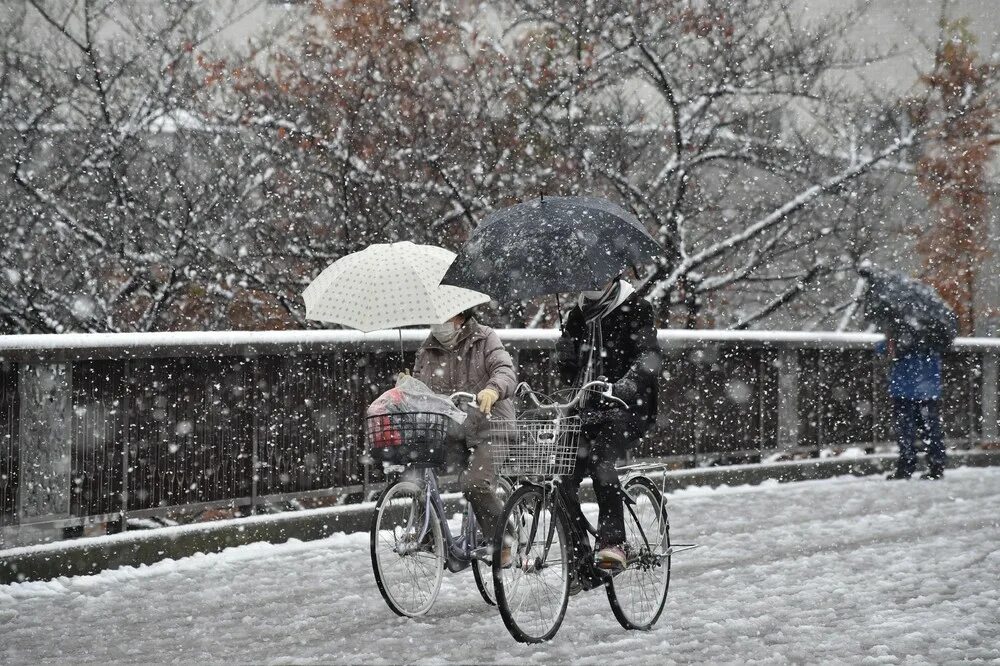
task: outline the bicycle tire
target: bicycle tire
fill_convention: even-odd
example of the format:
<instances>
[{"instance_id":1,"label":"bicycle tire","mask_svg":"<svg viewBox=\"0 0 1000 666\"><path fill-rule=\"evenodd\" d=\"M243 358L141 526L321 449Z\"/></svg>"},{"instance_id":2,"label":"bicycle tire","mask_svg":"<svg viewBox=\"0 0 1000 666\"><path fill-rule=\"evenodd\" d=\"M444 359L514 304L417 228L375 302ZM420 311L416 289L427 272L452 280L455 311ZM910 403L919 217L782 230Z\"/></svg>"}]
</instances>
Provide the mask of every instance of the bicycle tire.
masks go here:
<instances>
[{"instance_id":1,"label":"bicycle tire","mask_svg":"<svg viewBox=\"0 0 1000 666\"><path fill-rule=\"evenodd\" d=\"M493 583L491 562L476 559L473 563L473 575L478 590L484 601L491 606L496 606L495 588ZM495 492L503 505L513 492L511 483L503 477L498 477L496 481L496 488ZM483 542L487 543L487 537L483 534ZM492 543L491 537L488 543Z\"/></svg>"},{"instance_id":2,"label":"bicycle tire","mask_svg":"<svg viewBox=\"0 0 1000 666\"><path fill-rule=\"evenodd\" d=\"M445 559L443 537L439 517L434 506L425 502L426 489L411 481L400 480L386 488L377 502L370 529L370 549L373 571L378 588L385 602L394 613L406 617L416 617L426 614L436 601L443 577ZM428 534L431 538L427 544L405 544L405 528L402 535L397 534L397 526L392 525L393 520L405 518L411 523L423 523L423 509L430 509ZM421 586L416 580L422 573L411 568L410 585L416 592L412 595L412 602L408 603L404 594L406 585L389 576L390 562L407 570L405 560L412 557L413 564L430 573L430 581ZM393 541L389 541L385 534L388 527L392 527ZM400 555L398 550L405 547L413 551ZM409 510L406 506L407 494L411 495ZM388 518L390 509L399 509L398 516L394 510L392 516ZM388 560L393 554L397 560Z\"/></svg>"},{"instance_id":3,"label":"bicycle tire","mask_svg":"<svg viewBox=\"0 0 1000 666\"><path fill-rule=\"evenodd\" d=\"M647 476L636 476L629 480L622 489L636 502L632 512L626 507L625 514L627 543L632 553L638 553L636 560L629 563L625 570L612 577L605 586L611 608L617 620L625 629L644 631L652 628L661 616L669 589L671 558L669 554L658 557L655 553L666 551L670 545L668 513L659 489ZM655 518L656 538L650 534L654 527L652 520L644 526L644 536L635 528L639 512ZM662 542L659 537L659 527L662 523L664 528Z\"/></svg>"},{"instance_id":4,"label":"bicycle tire","mask_svg":"<svg viewBox=\"0 0 1000 666\"><path fill-rule=\"evenodd\" d=\"M517 641L525 643L540 643L550 640L558 631L565 616L569 594L569 551L572 547L567 538L568 532L565 514L554 501L551 494L546 497L541 487L526 484L515 491L505 504L493 543L493 577L498 609L505 625L510 633ZM536 578L543 593L533 597L539 601L548 600L548 621L540 608L536 614L543 621L533 628L527 624L528 617L520 615L525 606L528 585ZM502 567L502 548L506 537L512 534L507 525L514 525L513 565L506 568ZM545 543L550 532L553 540L544 563L538 558L545 550ZM530 538L531 525L544 515L535 531L535 539ZM557 570L550 577L552 583L542 580L545 570ZM530 512L520 510L522 503L533 507ZM526 597L516 597L515 591L521 591ZM551 549L556 547L558 539L558 554Z\"/></svg>"}]
</instances>

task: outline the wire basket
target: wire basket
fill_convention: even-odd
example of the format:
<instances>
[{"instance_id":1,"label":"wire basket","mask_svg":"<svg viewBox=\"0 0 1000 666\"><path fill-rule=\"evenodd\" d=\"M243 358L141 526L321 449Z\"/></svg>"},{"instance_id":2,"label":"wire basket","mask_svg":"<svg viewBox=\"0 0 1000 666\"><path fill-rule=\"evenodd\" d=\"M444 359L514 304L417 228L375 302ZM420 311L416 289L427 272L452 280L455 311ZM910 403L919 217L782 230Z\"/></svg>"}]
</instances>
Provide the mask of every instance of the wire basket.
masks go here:
<instances>
[{"instance_id":1,"label":"wire basket","mask_svg":"<svg viewBox=\"0 0 1000 666\"><path fill-rule=\"evenodd\" d=\"M367 416L365 420L367 445L373 459L387 464L400 465L420 464L425 465L443 465L447 459L446 442L448 427L448 417L443 414L428 412L400 412L381 415Z\"/></svg>"},{"instance_id":2,"label":"wire basket","mask_svg":"<svg viewBox=\"0 0 1000 666\"><path fill-rule=\"evenodd\" d=\"M549 477L572 474L575 468L581 424L579 416L548 418L494 419L491 423L491 457L495 473L506 476L530 476Z\"/></svg>"}]
</instances>

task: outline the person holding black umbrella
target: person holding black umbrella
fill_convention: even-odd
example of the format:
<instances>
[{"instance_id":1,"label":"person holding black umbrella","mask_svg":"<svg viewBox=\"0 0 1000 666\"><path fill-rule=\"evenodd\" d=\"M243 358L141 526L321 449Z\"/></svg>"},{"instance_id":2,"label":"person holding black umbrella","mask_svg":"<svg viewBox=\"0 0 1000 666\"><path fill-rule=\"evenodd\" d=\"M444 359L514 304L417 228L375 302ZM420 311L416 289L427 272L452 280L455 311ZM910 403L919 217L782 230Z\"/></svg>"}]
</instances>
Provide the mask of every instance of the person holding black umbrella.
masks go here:
<instances>
[{"instance_id":1,"label":"person holding black umbrella","mask_svg":"<svg viewBox=\"0 0 1000 666\"><path fill-rule=\"evenodd\" d=\"M868 264L859 267L859 274L867 281L864 316L886 335L886 342L879 345L877 351L890 357L889 393L893 403L894 422L899 448L899 457L895 471L886 478L893 480L909 479L915 470L917 459L915 442L919 432L927 441L927 472L920 477L931 480L943 478L946 456L941 430L939 403L941 395L941 352L949 348L957 334L957 319L953 311L932 287L900 273L886 270Z\"/></svg>"},{"instance_id":2,"label":"person holding black umbrella","mask_svg":"<svg viewBox=\"0 0 1000 666\"><path fill-rule=\"evenodd\" d=\"M591 398L581 413L583 428L576 474L563 496L570 502L578 503L578 484L587 473L593 478L601 515L596 564L609 570L621 566L626 558L621 545L625 540L623 496L614 463L655 422L660 358L651 306L620 277L627 267L647 264L662 256L662 249L636 217L608 199L584 196L558 197L543 196L495 211L482 220L443 278L441 283L486 293L503 304L545 296L582 292L562 331L558 349L558 364L563 381L577 388L589 380L604 377L613 383L612 399ZM618 398L629 405L621 408Z\"/></svg>"},{"instance_id":3,"label":"person holding black umbrella","mask_svg":"<svg viewBox=\"0 0 1000 666\"><path fill-rule=\"evenodd\" d=\"M928 445L926 456L928 470L920 478L934 481L943 477L946 458L941 429L939 402L941 394L941 357L936 351L926 348L905 349L895 340L890 338L878 348L892 359L889 381L889 392L893 402L893 415L899 449L899 457L895 471L886 478L893 480L909 479L915 470L917 459L915 442L920 432Z\"/></svg>"},{"instance_id":4,"label":"person holding black umbrella","mask_svg":"<svg viewBox=\"0 0 1000 666\"><path fill-rule=\"evenodd\" d=\"M623 497L615 464L643 435L655 421L657 409L657 387L661 361L651 305L638 296L627 281L616 278L601 289L584 291L569 314L557 346L559 371L563 382L576 387L602 377L612 384L612 395L628 405L605 400L598 396L585 396L580 414L583 425L575 474L567 485L566 498L578 501L578 487L584 476L591 475L599 507L599 529L595 565L611 571L624 568L626 561Z\"/></svg>"}]
</instances>

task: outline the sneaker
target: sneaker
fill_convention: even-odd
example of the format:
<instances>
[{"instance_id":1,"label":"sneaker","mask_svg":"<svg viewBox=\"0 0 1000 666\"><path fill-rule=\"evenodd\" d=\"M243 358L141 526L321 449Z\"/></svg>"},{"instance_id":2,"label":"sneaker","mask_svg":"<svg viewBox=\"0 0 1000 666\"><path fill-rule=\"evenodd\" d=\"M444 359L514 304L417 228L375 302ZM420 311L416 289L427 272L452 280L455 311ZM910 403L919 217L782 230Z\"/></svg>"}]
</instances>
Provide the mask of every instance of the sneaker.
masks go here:
<instances>
[{"instance_id":1,"label":"sneaker","mask_svg":"<svg viewBox=\"0 0 1000 666\"><path fill-rule=\"evenodd\" d=\"M902 472L900 470L896 470L896 471L886 476L886 480L907 480L911 478L911 474Z\"/></svg>"},{"instance_id":2,"label":"sneaker","mask_svg":"<svg viewBox=\"0 0 1000 666\"><path fill-rule=\"evenodd\" d=\"M627 561L627 557L624 549L619 545L603 547L594 554L595 564L599 569L607 571L615 571L622 570L626 567Z\"/></svg>"}]
</instances>

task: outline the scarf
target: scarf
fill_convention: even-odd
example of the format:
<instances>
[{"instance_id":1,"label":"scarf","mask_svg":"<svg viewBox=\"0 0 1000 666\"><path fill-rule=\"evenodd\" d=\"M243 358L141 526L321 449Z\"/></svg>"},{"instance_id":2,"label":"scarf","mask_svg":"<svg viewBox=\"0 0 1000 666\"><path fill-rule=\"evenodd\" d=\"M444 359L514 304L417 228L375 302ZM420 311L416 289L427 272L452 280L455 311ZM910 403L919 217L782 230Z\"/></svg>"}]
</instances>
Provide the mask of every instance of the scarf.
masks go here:
<instances>
[{"instance_id":1,"label":"scarf","mask_svg":"<svg viewBox=\"0 0 1000 666\"><path fill-rule=\"evenodd\" d=\"M581 296L578 303L586 321L589 341L589 348L587 360L582 370L578 385L581 386L604 374L603 370L604 360L602 320L622 304L634 292L634 288L626 280L619 280L603 293L601 297L593 301ZM581 406L586 406L592 396L588 394L581 399Z\"/></svg>"}]
</instances>

